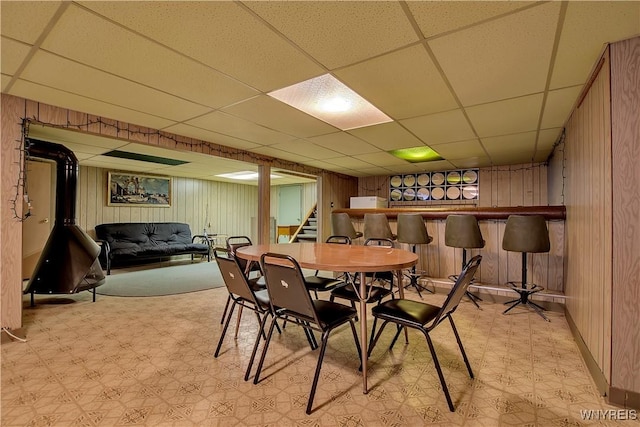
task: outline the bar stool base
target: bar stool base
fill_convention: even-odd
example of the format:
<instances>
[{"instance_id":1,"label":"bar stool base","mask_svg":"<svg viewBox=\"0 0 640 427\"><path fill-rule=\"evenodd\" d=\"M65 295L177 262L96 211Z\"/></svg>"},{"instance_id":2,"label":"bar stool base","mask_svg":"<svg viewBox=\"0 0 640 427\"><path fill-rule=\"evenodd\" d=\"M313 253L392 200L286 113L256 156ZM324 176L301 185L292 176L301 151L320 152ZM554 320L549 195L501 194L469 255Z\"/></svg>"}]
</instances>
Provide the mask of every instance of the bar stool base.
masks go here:
<instances>
[{"instance_id":1,"label":"bar stool base","mask_svg":"<svg viewBox=\"0 0 640 427\"><path fill-rule=\"evenodd\" d=\"M545 289L535 284L526 284L523 286L518 286L518 282L508 282L508 284L512 290L518 293L521 297L504 303L505 305L512 304L502 313L505 314L520 304L531 307L536 313L542 317L545 321L550 322L550 320L542 313L547 310L529 299L529 296Z\"/></svg>"}]
</instances>

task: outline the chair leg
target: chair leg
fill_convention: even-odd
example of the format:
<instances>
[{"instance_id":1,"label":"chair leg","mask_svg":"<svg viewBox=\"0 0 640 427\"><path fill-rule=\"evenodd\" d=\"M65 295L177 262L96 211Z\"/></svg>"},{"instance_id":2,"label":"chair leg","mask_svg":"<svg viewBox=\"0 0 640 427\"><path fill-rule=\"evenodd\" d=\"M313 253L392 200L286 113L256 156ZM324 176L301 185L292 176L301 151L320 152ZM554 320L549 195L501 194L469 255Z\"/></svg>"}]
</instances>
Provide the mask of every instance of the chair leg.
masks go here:
<instances>
[{"instance_id":1,"label":"chair leg","mask_svg":"<svg viewBox=\"0 0 640 427\"><path fill-rule=\"evenodd\" d=\"M223 340L226 334L228 328L236 306L236 302L234 300L234 302L224 324L223 330L218 343L214 356L215 357L217 358L219 354Z\"/></svg>"},{"instance_id":2,"label":"chair leg","mask_svg":"<svg viewBox=\"0 0 640 427\"><path fill-rule=\"evenodd\" d=\"M377 343L379 338L389 321L384 321L376 335L373 341L369 347L367 357L370 357L371 354L373 349ZM375 331L376 330L372 330L371 334L374 335Z\"/></svg>"},{"instance_id":3,"label":"chair leg","mask_svg":"<svg viewBox=\"0 0 640 427\"><path fill-rule=\"evenodd\" d=\"M446 384L443 373L436 354L435 349L428 333L426 330L422 330L426 338L439 378L447 401L450 411L454 412L455 410Z\"/></svg>"},{"instance_id":4,"label":"chair leg","mask_svg":"<svg viewBox=\"0 0 640 427\"><path fill-rule=\"evenodd\" d=\"M260 336L264 336L266 342L266 337L264 333L264 327L266 323L267 315L266 313L262 319L260 323L260 331L257 335L252 352L245 374L244 381L248 381L250 374L251 369L256 355L260 340ZM275 316L274 319L275 321ZM276 325L277 327L277 322Z\"/></svg>"},{"instance_id":5,"label":"chair leg","mask_svg":"<svg viewBox=\"0 0 640 427\"><path fill-rule=\"evenodd\" d=\"M260 360L254 376L253 384L258 384L259 380L259 376L261 372L264 362L269 345L272 335L276 321L277 317L273 317L272 321L270 325L269 330L266 341L264 345Z\"/></svg>"},{"instance_id":6,"label":"chair leg","mask_svg":"<svg viewBox=\"0 0 640 427\"><path fill-rule=\"evenodd\" d=\"M464 349L460 338L456 327L455 326L452 316L448 316L452 328L458 344L462 354L463 358L468 370L469 374L473 380L474 376L471 366Z\"/></svg>"},{"instance_id":7,"label":"chair leg","mask_svg":"<svg viewBox=\"0 0 640 427\"><path fill-rule=\"evenodd\" d=\"M231 296L229 295L224 309L223 312L220 322L220 324L223 324L229 305L231 301Z\"/></svg>"},{"instance_id":8,"label":"chair leg","mask_svg":"<svg viewBox=\"0 0 640 427\"><path fill-rule=\"evenodd\" d=\"M317 364L311 389L306 410L306 415L310 415L312 406L318 381L323 359L326 349L329 334L330 330L322 333L322 342Z\"/></svg>"},{"instance_id":9,"label":"chair leg","mask_svg":"<svg viewBox=\"0 0 640 427\"><path fill-rule=\"evenodd\" d=\"M355 343L359 358L359 360L362 360L362 353L359 340L357 334L354 321L349 321L350 324Z\"/></svg>"}]
</instances>

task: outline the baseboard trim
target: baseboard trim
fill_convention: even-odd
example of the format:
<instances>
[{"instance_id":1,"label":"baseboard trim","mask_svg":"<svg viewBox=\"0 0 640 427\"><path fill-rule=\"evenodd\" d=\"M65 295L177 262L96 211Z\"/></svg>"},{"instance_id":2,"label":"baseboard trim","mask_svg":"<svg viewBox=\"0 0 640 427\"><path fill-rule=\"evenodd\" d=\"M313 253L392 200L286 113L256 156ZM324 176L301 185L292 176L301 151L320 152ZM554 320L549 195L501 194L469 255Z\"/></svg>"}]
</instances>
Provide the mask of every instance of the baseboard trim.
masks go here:
<instances>
[{"instance_id":1,"label":"baseboard trim","mask_svg":"<svg viewBox=\"0 0 640 427\"><path fill-rule=\"evenodd\" d=\"M621 389L614 387L610 387L609 391L608 402L614 405L622 407L626 409L633 409L640 410L640 393L632 391Z\"/></svg>"},{"instance_id":2,"label":"baseboard trim","mask_svg":"<svg viewBox=\"0 0 640 427\"><path fill-rule=\"evenodd\" d=\"M569 312L565 306L565 316L575 341L577 344L581 354L594 381L598 390L602 396L609 396L610 392L610 387L603 373L590 352Z\"/></svg>"}]
</instances>

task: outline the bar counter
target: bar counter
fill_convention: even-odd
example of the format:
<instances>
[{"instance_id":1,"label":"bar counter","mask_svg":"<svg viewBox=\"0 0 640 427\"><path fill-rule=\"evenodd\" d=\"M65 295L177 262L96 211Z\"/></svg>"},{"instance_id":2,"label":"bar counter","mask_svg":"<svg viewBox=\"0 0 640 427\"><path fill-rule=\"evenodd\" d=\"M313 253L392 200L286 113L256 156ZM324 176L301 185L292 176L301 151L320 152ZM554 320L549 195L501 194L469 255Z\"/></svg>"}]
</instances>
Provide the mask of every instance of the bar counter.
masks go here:
<instances>
[{"instance_id":1,"label":"bar counter","mask_svg":"<svg viewBox=\"0 0 640 427\"><path fill-rule=\"evenodd\" d=\"M350 209L344 208L331 210L337 213L343 212L348 213L351 218L363 218L365 213L385 213L390 220L396 220L398 213L417 213L422 215L425 220L445 219L449 214L470 214L475 216L479 220L506 220L509 215L540 215L544 216L546 220L565 220L566 214L566 210L565 206L530 206L508 207L486 207L464 206L453 206L449 207L412 207L370 208Z\"/></svg>"}]
</instances>

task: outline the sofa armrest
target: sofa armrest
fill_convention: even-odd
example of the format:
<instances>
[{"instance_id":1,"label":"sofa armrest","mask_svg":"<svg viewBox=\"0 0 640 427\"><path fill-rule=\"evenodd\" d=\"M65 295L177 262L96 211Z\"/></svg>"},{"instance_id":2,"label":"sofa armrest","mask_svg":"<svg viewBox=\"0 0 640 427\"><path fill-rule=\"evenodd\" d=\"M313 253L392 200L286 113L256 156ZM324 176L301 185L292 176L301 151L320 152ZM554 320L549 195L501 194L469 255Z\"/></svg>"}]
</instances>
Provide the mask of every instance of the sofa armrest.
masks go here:
<instances>
[{"instance_id":1,"label":"sofa armrest","mask_svg":"<svg viewBox=\"0 0 640 427\"><path fill-rule=\"evenodd\" d=\"M105 266L107 271L107 275L110 275L111 259L111 250L108 241L100 239L95 239L96 243L101 247L101 251L98 258L102 257Z\"/></svg>"}]
</instances>

